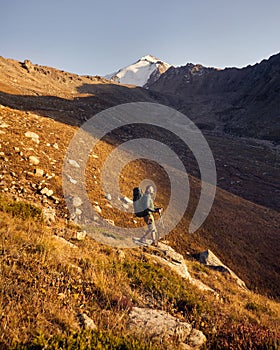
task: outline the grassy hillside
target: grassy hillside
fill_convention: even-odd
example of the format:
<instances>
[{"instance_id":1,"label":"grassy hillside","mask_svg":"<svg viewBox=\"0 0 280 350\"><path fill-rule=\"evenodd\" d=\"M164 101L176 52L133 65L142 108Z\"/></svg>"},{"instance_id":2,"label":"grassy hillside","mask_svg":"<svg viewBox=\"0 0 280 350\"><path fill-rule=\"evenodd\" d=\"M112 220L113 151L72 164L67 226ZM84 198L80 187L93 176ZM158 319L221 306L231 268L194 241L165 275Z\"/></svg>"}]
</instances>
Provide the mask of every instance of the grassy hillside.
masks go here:
<instances>
[{"instance_id":1,"label":"grassy hillside","mask_svg":"<svg viewBox=\"0 0 280 350\"><path fill-rule=\"evenodd\" d=\"M276 349L279 339L279 304L259 295L239 289L229 277L207 269L201 264L190 259L187 264L192 274L220 292L219 298L208 292L201 291L152 259L150 255L142 249L120 250L101 245L89 238L83 241L74 240L76 228L72 226L66 226L60 221L60 227L64 234L77 248L69 247L53 238L53 228L44 224L37 215L38 209L33 208L32 214L21 202L10 202L1 196L1 214L0 223L1 245L0 305L1 323L0 342L1 348L22 349L32 348L41 349L46 348L55 349L60 345L63 349L88 348L90 343L92 348L117 349L148 349L165 348L166 344L158 344L144 335L131 333L127 328L127 319L132 306L147 307L165 310L182 320L186 320L202 331L207 337L207 349ZM77 317L81 313L85 313L92 318L98 327L97 331L83 330Z\"/></svg>"}]
</instances>

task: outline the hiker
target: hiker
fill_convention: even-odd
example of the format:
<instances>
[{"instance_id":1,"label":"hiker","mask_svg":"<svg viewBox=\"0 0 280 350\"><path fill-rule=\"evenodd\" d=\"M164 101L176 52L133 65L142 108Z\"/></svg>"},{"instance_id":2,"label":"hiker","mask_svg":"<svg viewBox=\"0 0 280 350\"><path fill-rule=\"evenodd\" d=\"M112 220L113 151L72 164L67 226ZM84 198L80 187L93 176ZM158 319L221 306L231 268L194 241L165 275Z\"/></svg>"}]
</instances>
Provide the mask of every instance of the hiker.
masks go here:
<instances>
[{"instance_id":1,"label":"hiker","mask_svg":"<svg viewBox=\"0 0 280 350\"><path fill-rule=\"evenodd\" d=\"M146 188L143 198L143 206L145 209L145 213L144 220L148 227L148 231L147 234L151 233L153 243L151 244L157 246L159 238L154 219L153 213L158 212L160 216L162 209L163 208L160 208L154 207L154 188L152 185L148 185Z\"/></svg>"}]
</instances>

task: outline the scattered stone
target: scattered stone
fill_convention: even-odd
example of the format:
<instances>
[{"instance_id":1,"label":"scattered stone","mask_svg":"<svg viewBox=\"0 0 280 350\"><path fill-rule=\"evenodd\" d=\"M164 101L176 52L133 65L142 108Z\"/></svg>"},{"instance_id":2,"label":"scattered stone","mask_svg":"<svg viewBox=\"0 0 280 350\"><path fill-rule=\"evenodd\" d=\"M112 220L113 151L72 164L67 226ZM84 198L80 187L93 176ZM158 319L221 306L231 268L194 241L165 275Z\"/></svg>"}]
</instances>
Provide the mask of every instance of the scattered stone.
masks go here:
<instances>
[{"instance_id":1,"label":"scattered stone","mask_svg":"<svg viewBox=\"0 0 280 350\"><path fill-rule=\"evenodd\" d=\"M77 162L77 161L70 159L68 161L69 164L76 168L80 168L80 166Z\"/></svg>"},{"instance_id":2,"label":"scattered stone","mask_svg":"<svg viewBox=\"0 0 280 350\"><path fill-rule=\"evenodd\" d=\"M56 214L55 209L54 209L50 207L48 208L44 207L42 210L43 217L45 221L47 224L51 224L51 223L55 222L55 218Z\"/></svg>"},{"instance_id":3,"label":"scattered stone","mask_svg":"<svg viewBox=\"0 0 280 350\"><path fill-rule=\"evenodd\" d=\"M175 348L169 343L177 342L175 343L190 345L189 349L198 349L202 347L206 341L206 338L202 332L192 328L191 324L181 321L164 311L144 308L133 307L129 315L129 328L137 333L141 333L146 336L156 339L160 341L164 341L170 344L170 348Z\"/></svg>"},{"instance_id":4,"label":"scattered stone","mask_svg":"<svg viewBox=\"0 0 280 350\"><path fill-rule=\"evenodd\" d=\"M14 147L15 152L19 153L20 152L20 148L18 147Z\"/></svg>"},{"instance_id":5,"label":"scattered stone","mask_svg":"<svg viewBox=\"0 0 280 350\"><path fill-rule=\"evenodd\" d=\"M35 175L38 176L42 177L44 174L44 170L39 168L36 168L35 171Z\"/></svg>"},{"instance_id":6,"label":"scattered stone","mask_svg":"<svg viewBox=\"0 0 280 350\"><path fill-rule=\"evenodd\" d=\"M3 122L0 124L0 128L8 128L9 126L7 123Z\"/></svg>"},{"instance_id":7,"label":"scattered stone","mask_svg":"<svg viewBox=\"0 0 280 350\"><path fill-rule=\"evenodd\" d=\"M39 192L43 195L46 195L47 197L51 197L53 194L54 193L53 190L51 190L46 187L45 187Z\"/></svg>"},{"instance_id":8,"label":"scattered stone","mask_svg":"<svg viewBox=\"0 0 280 350\"><path fill-rule=\"evenodd\" d=\"M94 214L93 219L94 221L98 221L99 220L99 216L95 215Z\"/></svg>"},{"instance_id":9,"label":"scattered stone","mask_svg":"<svg viewBox=\"0 0 280 350\"><path fill-rule=\"evenodd\" d=\"M29 131L24 134L26 137L33 139L31 140L38 144L39 142L39 135L33 132Z\"/></svg>"},{"instance_id":10,"label":"scattered stone","mask_svg":"<svg viewBox=\"0 0 280 350\"><path fill-rule=\"evenodd\" d=\"M38 165L40 162L38 158L34 156L30 156L29 158L29 162L34 165Z\"/></svg>"},{"instance_id":11,"label":"scattered stone","mask_svg":"<svg viewBox=\"0 0 280 350\"><path fill-rule=\"evenodd\" d=\"M93 207L96 212L100 214L102 211L102 210L99 205L96 205Z\"/></svg>"},{"instance_id":12,"label":"scattered stone","mask_svg":"<svg viewBox=\"0 0 280 350\"><path fill-rule=\"evenodd\" d=\"M70 175L66 175L69 180L72 184L77 184L77 180L73 179Z\"/></svg>"},{"instance_id":13,"label":"scattered stone","mask_svg":"<svg viewBox=\"0 0 280 350\"><path fill-rule=\"evenodd\" d=\"M112 198L111 194L107 194L106 196L105 194L105 198L110 201L112 200Z\"/></svg>"},{"instance_id":14,"label":"scattered stone","mask_svg":"<svg viewBox=\"0 0 280 350\"><path fill-rule=\"evenodd\" d=\"M243 289L248 290L248 289L244 281L241 280L230 268L223 264L219 258L210 250L207 250L198 254L198 259L201 263L214 270L219 271L225 273L229 273L232 277L236 281L237 285Z\"/></svg>"},{"instance_id":15,"label":"scattered stone","mask_svg":"<svg viewBox=\"0 0 280 350\"><path fill-rule=\"evenodd\" d=\"M81 206L83 203L80 197L76 196L74 198L73 196L72 203L75 208Z\"/></svg>"},{"instance_id":16,"label":"scattered stone","mask_svg":"<svg viewBox=\"0 0 280 350\"><path fill-rule=\"evenodd\" d=\"M79 216L80 215L82 214L82 210L78 208L76 208L75 213L75 214Z\"/></svg>"},{"instance_id":17,"label":"scattered stone","mask_svg":"<svg viewBox=\"0 0 280 350\"><path fill-rule=\"evenodd\" d=\"M80 231L76 232L76 238L78 241L82 241L85 240L87 234L86 231Z\"/></svg>"},{"instance_id":18,"label":"scattered stone","mask_svg":"<svg viewBox=\"0 0 280 350\"><path fill-rule=\"evenodd\" d=\"M54 148L58 150L59 148L58 144L56 143L54 143L53 145L53 149Z\"/></svg>"},{"instance_id":19,"label":"scattered stone","mask_svg":"<svg viewBox=\"0 0 280 350\"><path fill-rule=\"evenodd\" d=\"M80 313L82 314L78 314L78 318L82 327L86 329L96 330L97 328L97 327L92 319L84 313Z\"/></svg>"}]
</instances>

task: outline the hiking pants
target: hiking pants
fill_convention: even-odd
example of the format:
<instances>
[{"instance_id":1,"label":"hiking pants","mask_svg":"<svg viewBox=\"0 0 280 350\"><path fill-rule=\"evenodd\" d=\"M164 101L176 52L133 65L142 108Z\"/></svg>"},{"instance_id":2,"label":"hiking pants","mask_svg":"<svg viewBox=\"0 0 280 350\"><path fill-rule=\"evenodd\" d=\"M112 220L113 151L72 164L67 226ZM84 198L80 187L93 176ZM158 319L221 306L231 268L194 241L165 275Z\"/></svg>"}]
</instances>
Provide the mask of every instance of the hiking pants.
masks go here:
<instances>
[{"instance_id":1,"label":"hiking pants","mask_svg":"<svg viewBox=\"0 0 280 350\"><path fill-rule=\"evenodd\" d=\"M151 213L148 214L148 215L144 217L144 220L148 227L148 233L151 233L152 239L154 243L157 239L157 231L155 223L153 214Z\"/></svg>"}]
</instances>

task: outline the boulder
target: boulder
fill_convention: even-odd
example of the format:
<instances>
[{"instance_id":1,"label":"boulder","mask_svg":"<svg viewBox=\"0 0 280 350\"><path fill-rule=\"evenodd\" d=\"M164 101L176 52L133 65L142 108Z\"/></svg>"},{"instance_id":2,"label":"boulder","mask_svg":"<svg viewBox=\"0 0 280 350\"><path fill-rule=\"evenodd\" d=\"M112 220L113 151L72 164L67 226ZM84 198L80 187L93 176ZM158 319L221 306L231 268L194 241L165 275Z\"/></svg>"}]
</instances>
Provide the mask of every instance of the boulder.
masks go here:
<instances>
[{"instance_id":1,"label":"boulder","mask_svg":"<svg viewBox=\"0 0 280 350\"><path fill-rule=\"evenodd\" d=\"M133 331L155 339L159 341L164 341L171 346L170 348L174 349L175 342L179 349L182 345L188 345L190 349L200 349L206 341L206 338L202 332L196 329L193 329L190 323L180 321L176 318L165 311L146 308L133 307L129 315L128 328Z\"/></svg>"},{"instance_id":2,"label":"boulder","mask_svg":"<svg viewBox=\"0 0 280 350\"><path fill-rule=\"evenodd\" d=\"M230 274L235 280L239 287L243 289L248 290L244 281L241 280L230 268L223 264L221 260L210 250L209 249L205 251L200 253L199 252L198 259L201 263L214 270Z\"/></svg>"}]
</instances>

